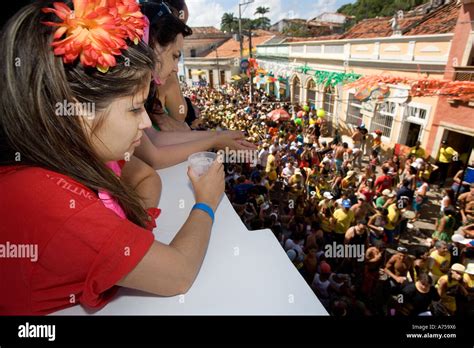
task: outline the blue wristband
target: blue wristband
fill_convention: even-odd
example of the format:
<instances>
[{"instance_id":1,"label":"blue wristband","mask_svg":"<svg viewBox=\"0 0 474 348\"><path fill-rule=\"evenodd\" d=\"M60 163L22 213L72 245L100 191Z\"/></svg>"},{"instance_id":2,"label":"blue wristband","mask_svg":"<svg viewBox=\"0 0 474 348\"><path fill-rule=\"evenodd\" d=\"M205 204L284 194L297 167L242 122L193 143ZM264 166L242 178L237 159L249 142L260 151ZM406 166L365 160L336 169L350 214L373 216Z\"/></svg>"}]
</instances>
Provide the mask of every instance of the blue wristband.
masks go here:
<instances>
[{"instance_id":1,"label":"blue wristband","mask_svg":"<svg viewBox=\"0 0 474 348\"><path fill-rule=\"evenodd\" d=\"M198 209L203 211L206 212L211 218L213 224L214 222L214 213L211 207L208 205L204 203L197 203L193 206L192 210Z\"/></svg>"}]
</instances>

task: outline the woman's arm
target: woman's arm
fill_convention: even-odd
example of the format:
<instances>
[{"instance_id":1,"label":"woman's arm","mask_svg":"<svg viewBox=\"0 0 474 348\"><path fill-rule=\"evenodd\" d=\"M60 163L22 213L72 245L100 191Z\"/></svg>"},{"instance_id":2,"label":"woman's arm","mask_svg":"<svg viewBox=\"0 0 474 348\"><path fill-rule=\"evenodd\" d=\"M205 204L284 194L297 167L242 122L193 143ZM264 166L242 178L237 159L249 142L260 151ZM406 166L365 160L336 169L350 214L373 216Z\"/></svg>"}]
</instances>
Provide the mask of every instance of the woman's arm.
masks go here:
<instances>
[{"instance_id":1,"label":"woman's arm","mask_svg":"<svg viewBox=\"0 0 474 348\"><path fill-rule=\"evenodd\" d=\"M188 156L194 153L202 151L206 151L212 148L224 148L228 147L234 149L254 150L255 146L243 140L234 139L225 133L212 137L203 137L202 139L173 145L169 145L157 147L151 142L147 135L155 130L149 130L142 136L142 143L135 151L135 155L143 161L155 169L167 168L187 160Z\"/></svg>"},{"instance_id":2,"label":"woman's arm","mask_svg":"<svg viewBox=\"0 0 474 348\"><path fill-rule=\"evenodd\" d=\"M187 104L183 96L180 88L179 81L177 74L172 74L168 79L165 84L158 87L158 92L164 101L164 105L168 111L169 116L179 121L185 121L188 109Z\"/></svg>"},{"instance_id":3,"label":"woman's arm","mask_svg":"<svg viewBox=\"0 0 474 348\"><path fill-rule=\"evenodd\" d=\"M138 265L116 285L132 288L164 296L173 296L187 292L193 283L198 273L205 255L209 241L212 224L210 216L202 210L192 210L187 220L169 245L155 241ZM222 164L215 162L204 176L197 178L188 169L188 175L195 190L196 202L207 203L215 212L224 191L224 172Z\"/></svg>"},{"instance_id":4,"label":"woman's arm","mask_svg":"<svg viewBox=\"0 0 474 348\"><path fill-rule=\"evenodd\" d=\"M161 131L163 132L149 130L147 133L151 141L155 146L160 147L158 146L174 145L188 142L192 141L201 140L207 138L212 138L218 135L219 132L215 131Z\"/></svg>"},{"instance_id":5,"label":"woman's arm","mask_svg":"<svg viewBox=\"0 0 474 348\"><path fill-rule=\"evenodd\" d=\"M132 187L138 194L142 200L145 209L152 207L153 208L157 207L159 204L162 186L161 180L157 172L153 168L134 156L132 156L130 161L128 161L122 169L121 175L121 179Z\"/></svg>"}]
</instances>

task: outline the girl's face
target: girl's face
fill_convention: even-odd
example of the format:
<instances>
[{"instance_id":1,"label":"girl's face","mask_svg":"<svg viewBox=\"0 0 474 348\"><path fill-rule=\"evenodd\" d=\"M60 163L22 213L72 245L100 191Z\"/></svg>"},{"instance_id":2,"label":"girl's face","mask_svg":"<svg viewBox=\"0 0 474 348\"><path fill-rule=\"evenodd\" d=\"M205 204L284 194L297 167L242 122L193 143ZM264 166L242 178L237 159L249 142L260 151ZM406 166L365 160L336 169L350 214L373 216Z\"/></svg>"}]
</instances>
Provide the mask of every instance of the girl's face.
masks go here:
<instances>
[{"instance_id":1,"label":"girl's face","mask_svg":"<svg viewBox=\"0 0 474 348\"><path fill-rule=\"evenodd\" d=\"M85 129L95 151L103 162L127 159L132 155L136 147L140 145L140 141L145 129L151 127L151 121L144 107L149 91L149 86L146 86L137 93L132 96L121 97L113 100L108 108L100 113L98 117L103 117L102 124L92 134L91 130L93 121L84 119L87 123Z\"/></svg>"},{"instance_id":2,"label":"girl's face","mask_svg":"<svg viewBox=\"0 0 474 348\"><path fill-rule=\"evenodd\" d=\"M159 46L159 45L155 48L155 52L158 57L159 63L157 67L157 74L162 83L165 84L167 79L173 74L176 74L178 71L178 64L181 53L184 43L184 38L182 34L178 34L175 41L165 47Z\"/></svg>"}]
</instances>

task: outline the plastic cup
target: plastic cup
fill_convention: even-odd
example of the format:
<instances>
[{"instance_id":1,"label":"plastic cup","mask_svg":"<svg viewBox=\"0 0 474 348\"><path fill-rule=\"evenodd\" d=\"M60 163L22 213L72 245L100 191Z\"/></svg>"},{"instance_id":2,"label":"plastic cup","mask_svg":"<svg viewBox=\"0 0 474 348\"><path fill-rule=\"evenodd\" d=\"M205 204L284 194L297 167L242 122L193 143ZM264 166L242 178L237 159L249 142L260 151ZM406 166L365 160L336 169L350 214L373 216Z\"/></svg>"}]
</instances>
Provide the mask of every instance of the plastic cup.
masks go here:
<instances>
[{"instance_id":1,"label":"plastic cup","mask_svg":"<svg viewBox=\"0 0 474 348\"><path fill-rule=\"evenodd\" d=\"M217 158L217 154L213 152L198 152L193 154L188 157L188 162L191 169L195 175L199 177L203 175L207 172L209 168L216 159Z\"/></svg>"}]
</instances>

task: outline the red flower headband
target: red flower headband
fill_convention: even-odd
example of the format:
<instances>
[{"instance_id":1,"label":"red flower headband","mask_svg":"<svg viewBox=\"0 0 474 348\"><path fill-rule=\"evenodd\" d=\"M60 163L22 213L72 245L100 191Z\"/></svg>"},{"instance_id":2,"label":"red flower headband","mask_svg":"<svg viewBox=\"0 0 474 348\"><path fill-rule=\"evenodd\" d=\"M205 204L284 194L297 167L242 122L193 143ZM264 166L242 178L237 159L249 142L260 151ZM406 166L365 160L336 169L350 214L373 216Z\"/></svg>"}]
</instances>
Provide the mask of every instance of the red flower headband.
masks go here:
<instances>
[{"instance_id":1,"label":"red flower headband","mask_svg":"<svg viewBox=\"0 0 474 348\"><path fill-rule=\"evenodd\" d=\"M141 13L138 5L135 0L73 0L74 11L62 2L53 2L54 8L42 8L43 13L54 13L61 19L62 23L48 22L42 24L58 27L54 35L53 46L55 55L63 56L63 63L73 63L79 55L81 63L85 66L94 67L104 73L117 64L114 56L122 55L121 50L129 48L125 40L130 38L136 45L143 36L147 18Z\"/></svg>"}]
</instances>

